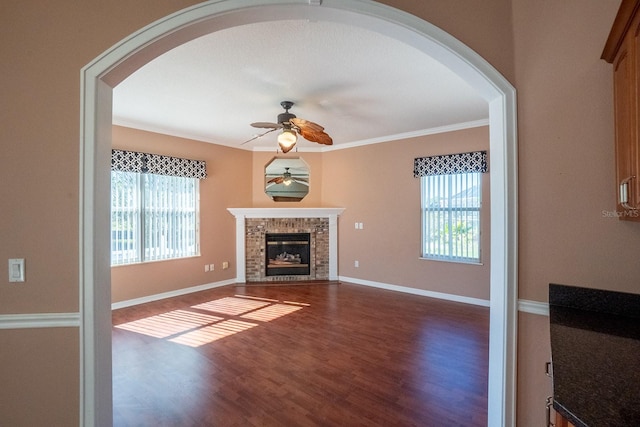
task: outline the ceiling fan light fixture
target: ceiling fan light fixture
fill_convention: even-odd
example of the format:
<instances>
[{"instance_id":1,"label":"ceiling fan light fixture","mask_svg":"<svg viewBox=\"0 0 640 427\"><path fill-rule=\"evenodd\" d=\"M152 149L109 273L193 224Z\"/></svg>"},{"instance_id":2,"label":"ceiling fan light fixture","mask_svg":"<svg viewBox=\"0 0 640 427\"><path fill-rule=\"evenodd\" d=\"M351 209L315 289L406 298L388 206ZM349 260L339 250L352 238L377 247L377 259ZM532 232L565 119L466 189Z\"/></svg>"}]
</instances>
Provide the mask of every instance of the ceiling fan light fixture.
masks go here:
<instances>
[{"instance_id":1,"label":"ceiling fan light fixture","mask_svg":"<svg viewBox=\"0 0 640 427\"><path fill-rule=\"evenodd\" d=\"M261 122L250 123L252 127L270 129L260 135L256 135L248 140L244 141L242 145L278 129L283 129L277 138L279 147L284 154L292 150L296 143L298 134L308 141L326 145L333 145L333 140L324 130L324 128L316 123L296 117L296 115L289 113L289 109L295 104L290 101L284 101L280 104L286 111L278 115L278 119L277 123Z\"/></svg>"},{"instance_id":2,"label":"ceiling fan light fixture","mask_svg":"<svg viewBox=\"0 0 640 427\"><path fill-rule=\"evenodd\" d=\"M284 129L277 139L279 145L283 153L287 153L295 146L297 139L297 135L295 131L291 129Z\"/></svg>"},{"instance_id":3,"label":"ceiling fan light fixture","mask_svg":"<svg viewBox=\"0 0 640 427\"><path fill-rule=\"evenodd\" d=\"M285 167L285 171L282 176L282 182L285 186L289 186L293 181L292 175L289 171L289 167Z\"/></svg>"}]
</instances>

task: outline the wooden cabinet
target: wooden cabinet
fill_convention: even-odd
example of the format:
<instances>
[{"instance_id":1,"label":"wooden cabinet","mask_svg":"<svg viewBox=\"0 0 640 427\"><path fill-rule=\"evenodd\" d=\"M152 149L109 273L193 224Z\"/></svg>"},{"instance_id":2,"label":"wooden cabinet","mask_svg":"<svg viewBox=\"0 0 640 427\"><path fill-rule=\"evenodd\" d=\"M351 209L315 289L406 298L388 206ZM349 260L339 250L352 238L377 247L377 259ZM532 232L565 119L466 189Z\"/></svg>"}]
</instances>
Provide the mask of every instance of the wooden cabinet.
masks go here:
<instances>
[{"instance_id":1,"label":"wooden cabinet","mask_svg":"<svg viewBox=\"0 0 640 427\"><path fill-rule=\"evenodd\" d=\"M576 427L572 423L553 407L553 397L547 397L546 406L546 427ZM552 416L552 412L555 414Z\"/></svg>"},{"instance_id":2,"label":"wooden cabinet","mask_svg":"<svg viewBox=\"0 0 640 427\"><path fill-rule=\"evenodd\" d=\"M614 81L614 98L615 118L617 214L620 219L640 222L640 83L640 0L623 0L601 57L613 65Z\"/></svg>"},{"instance_id":3,"label":"wooden cabinet","mask_svg":"<svg viewBox=\"0 0 640 427\"><path fill-rule=\"evenodd\" d=\"M552 426L559 427L575 427L575 426L560 414L556 412L555 421L554 425Z\"/></svg>"}]
</instances>

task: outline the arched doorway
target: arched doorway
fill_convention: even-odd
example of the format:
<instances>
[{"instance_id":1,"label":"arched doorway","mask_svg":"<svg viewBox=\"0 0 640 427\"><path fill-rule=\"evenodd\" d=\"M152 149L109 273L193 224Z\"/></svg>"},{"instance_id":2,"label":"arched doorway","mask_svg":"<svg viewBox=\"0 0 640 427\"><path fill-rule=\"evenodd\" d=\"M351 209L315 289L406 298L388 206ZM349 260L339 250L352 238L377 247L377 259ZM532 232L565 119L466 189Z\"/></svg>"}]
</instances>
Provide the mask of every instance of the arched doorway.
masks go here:
<instances>
[{"instance_id":1,"label":"arched doorway","mask_svg":"<svg viewBox=\"0 0 640 427\"><path fill-rule=\"evenodd\" d=\"M285 19L310 19L330 21L363 27L400 40L435 58L465 80L488 101L490 113L491 190L491 305L488 421L491 426L515 424L515 383L517 276L516 171L517 165L516 142L516 108L514 88L480 56L451 36L423 20L399 10L373 2L354 0L326 0L319 2L304 0L284 0L278 3L273 0L227 0L220 2L200 4L166 17L132 35L101 55L82 70L81 141L80 283L81 341L81 417L84 425L108 425L112 417L111 388L111 341L109 239L109 170L112 89L143 64L172 48L201 35L242 24Z\"/></svg>"}]
</instances>

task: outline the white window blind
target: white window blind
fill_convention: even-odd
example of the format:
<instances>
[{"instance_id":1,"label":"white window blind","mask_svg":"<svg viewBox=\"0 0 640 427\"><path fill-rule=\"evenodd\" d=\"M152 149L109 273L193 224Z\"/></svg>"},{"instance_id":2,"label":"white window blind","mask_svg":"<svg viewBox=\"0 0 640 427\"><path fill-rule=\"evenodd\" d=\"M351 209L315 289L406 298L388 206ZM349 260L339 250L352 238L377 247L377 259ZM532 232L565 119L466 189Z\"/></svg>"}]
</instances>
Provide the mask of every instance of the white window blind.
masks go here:
<instances>
[{"instance_id":1,"label":"white window blind","mask_svg":"<svg viewBox=\"0 0 640 427\"><path fill-rule=\"evenodd\" d=\"M192 256L199 255L199 180L196 178L127 172L112 170L112 208L111 217L112 227L111 245L112 265L119 265Z\"/></svg>"},{"instance_id":2,"label":"white window blind","mask_svg":"<svg viewBox=\"0 0 640 427\"><path fill-rule=\"evenodd\" d=\"M111 265L119 265L186 257L199 255L199 179L205 179L207 174L205 161L180 158L155 154L113 149L111 161Z\"/></svg>"},{"instance_id":3,"label":"white window blind","mask_svg":"<svg viewBox=\"0 0 640 427\"><path fill-rule=\"evenodd\" d=\"M111 265L117 265L141 262L141 238L142 234L141 215L140 174L124 172L112 171L111 176Z\"/></svg>"},{"instance_id":4,"label":"white window blind","mask_svg":"<svg viewBox=\"0 0 640 427\"><path fill-rule=\"evenodd\" d=\"M481 173L475 172L441 175L427 175L421 177L423 233L422 256L428 258L467 262L480 262L480 234L481 188Z\"/></svg>"},{"instance_id":5,"label":"white window blind","mask_svg":"<svg viewBox=\"0 0 640 427\"><path fill-rule=\"evenodd\" d=\"M144 234L145 238L144 247L145 261L159 260L198 255L197 236L197 211L198 179L190 178L145 174L142 179L146 184L144 190Z\"/></svg>"},{"instance_id":6,"label":"white window blind","mask_svg":"<svg viewBox=\"0 0 640 427\"><path fill-rule=\"evenodd\" d=\"M488 172L487 157L487 150L463 153L438 155L414 159L414 176L421 179L422 233L422 256L425 258L464 262L480 262L481 243L480 239L481 227L481 198L482 194L481 183L482 174Z\"/></svg>"}]
</instances>

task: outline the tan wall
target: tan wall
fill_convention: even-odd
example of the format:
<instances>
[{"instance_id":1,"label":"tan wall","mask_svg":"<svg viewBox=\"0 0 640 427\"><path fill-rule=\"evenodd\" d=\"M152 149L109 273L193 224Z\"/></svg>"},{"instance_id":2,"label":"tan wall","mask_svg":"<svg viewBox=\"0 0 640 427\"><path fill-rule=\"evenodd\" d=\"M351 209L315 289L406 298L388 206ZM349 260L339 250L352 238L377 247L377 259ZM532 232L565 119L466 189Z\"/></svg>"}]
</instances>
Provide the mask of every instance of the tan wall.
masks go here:
<instances>
[{"instance_id":1,"label":"tan wall","mask_svg":"<svg viewBox=\"0 0 640 427\"><path fill-rule=\"evenodd\" d=\"M122 127L114 126L112 147L120 149L206 160L208 177L200 182L201 256L182 259L112 267L112 302L118 302L235 278L235 220L227 211L226 207L316 207L339 206L347 209L340 219L339 274L343 276L487 300L489 296L490 234L489 225L490 215L489 174L485 174L483 181L482 266L420 260L420 180L413 177L413 158L423 156L488 149L488 128L484 127L324 153L310 152L295 154L306 161L310 170L310 191L303 201L291 203L273 202L264 192L264 166L274 158L275 152L252 152ZM215 263L216 269L212 272L204 272L204 263ZM365 223L365 229L358 231L351 225L356 221ZM221 270L222 261L231 262L228 270ZM358 269L353 267L355 258L361 263ZM398 227L388 226L396 222Z\"/></svg>"},{"instance_id":2,"label":"tan wall","mask_svg":"<svg viewBox=\"0 0 640 427\"><path fill-rule=\"evenodd\" d=\"M114 148L202 160L207 162L207 178L200 181L200 256L181 259L112 267L112 303L235 278L235 218L227 211L227 207L250 205L252 152L230 148L217 145L121 127L113 126L112 144ZM204 264L215 264L215 271L205 272ZM223 261L229 262L229 269L222 270Z\"/></svg>"},{"instance_id":3,"label":"tan wall","mask_svg":"<svg viewBox=\"0 0 640 427\"><path fill-rule=\"evenodd\" d=\"M601 213L614 209L612 84L610 67L598 58L620 0L490 0L479 2L475 0L384 0L386 4L402 8L450 32L485 58L514 84L518 91L519 173L519 277L521 298L545 301L548 281L636 292L640 268L636 255L640 252L640 226L622 223ZM0 123L2 152L0 159L0 219L0 314L78 311L78 256L79 70L109 47L152 21L197 2L185 0L153 0L96 2L4 0L0 17L0 48L2 64ZM0 347L13 349L2 372L4 384L30 383L29 387L4 387L0 399L6 407L0 413L0 425L15 420L38 420L46 412L51 419L77 419L78 394L59 392L78 388L78 342L66 339L41 341L42 334L27 330L0 330ZM541 381L519 382L519 425L543 425L542 401L548 392ZM521 323L518 336L520 353L536 344L547 346L543 332L547 319ZM7 258L27 258L27 282L19 286L7 283ZM59 363L42 372L44 349L67 363L59 378L50 379ZM543 368L530 358L520 357L519 376L542 375ZM19 348L36 348L40 352L21 353ZM46 331L52 338L66 332ZM52 407L41 404L48 399Z\"/></svg>"},{"instance_id":4,"label":"tan wall","mask_svg":"<svg viewBox=\"0 0 640 427\"><path fill-rule=\"evenodd\" d=\"M264 166L273 159L274 153L244 151L201 142L114 126L113 131L113 148L207 160L208 178L200 182L201 256L183 259L115 267L111 269L112 301L118 302L235 278L235 220L225 208L232 207L318 207L337 206L347 208L340 218L339 272L341 276L474 298L489 300L490 231L489 227L490 213L489 174L483 175L482 265L420 260L420 180L413 177L413 159L417 157L488 149L489 143L489 128L483 127L324 153L297 153L309 165L310 175L309 195L300 202L290 203L273 202L264 192ZM204 263L213 263L218 267L212 272L204 272ZM352 224L357 221L365 223L364 230L355 230ZM231 261L231 268L225 271L220 268L222 261ZM249 199L249 187L253 188L253 200ZM353 266L356 259L361 263L359 269Z\"/></svg>"},{"instance_id":5,"label":"tan wall","mask_svg":"<svg viewBox=\"0 0 640 427\"><path fill-rule=\"evenodd\" d=\"M325 154L322 199L327 205L345 207L345 212L339 217L339 275L348 277L481 299L489 299L489 230L490 211L489 174L483 174L482 247L483 265L461 264L420 259L421 212L420 207L420 179L413 178L413 162L415 157L473 151L487 149L489 145L489 135L488 126L466 130L334 151ZM355 230L354 222L363 222L363 230ZM359 268L354 267L354 260L359 260Z\"/></svg>"},{"instance_id":6,"label":"tan wall","mask_svg":"<svg viewBox=\"0 0 640 427\"><path fill-rule=\"evenodd\" d=\"M518 360L518 370L517 387L518 391L517 410L518 426L545 426L545 398L552 395L552 381L545 373L545 364L550 361L550 331L548 317L520 312L518 318L519 341L517 354Z\"/></svg>"},{"instance_id":7,"label":"tan wall","mask_svg":"<svg viewBox=\"0 0 640 427\"><path fill-rule=\"evenodd\" d=\"M448 32L473 49L510 81L514 80L513 44L512 11L511 0L493 0L489 1L465 0L444 1L440 0L381 0L380 2L415 15Z\"/></svg>"},{"instance_id":8,"label":"tan wall","mask_svg":"<svg viewBox=\"0 0 640 427\"><path fill-rule=\"evenodd\" d=\"M77 328L45 328L41 329L0 330L0 382L2 389L0 396L0 425L9 427L52 426L73 426L78 424L78 410L80 378L79 363L79 336Z\"/></svg>"},{"instance_id":9,"label":"tan wall","mask_svg":"<svg viewBox=\"0 0 640 427\"><path fill-rule=\"evenodd\" d=\"M619 4L618 0L595 1L513 0L515 86L518 92L519 170L519 298L547 302L549 282L628 291L638 293L640 229L636 224L627 224L602 214L615 210L614 147L612 92L612 68L599 58ZM544 374L544 362L549 360L548 318L521 313L518 340L518 426L544 425L544 401L551 391L548 379Z\"/></svg>"},{"instance_id":10,"label":"tan wall","mask_svg":"<svg viewBox=\"0 0 640 427\"><path fill-rule=\"evenodd\" d=\"M541 301L547 301L547 285L551 282L625 291L638 293L640 272L640 227L636 224L628 224L606 214L615 211L614 140L612 95L612 66L599 59L619 1L541 1L534 4L526 0L514 1L516 61L519 115L520 169L520 232L520 298Z\"/></svg>"}]
</instances>

